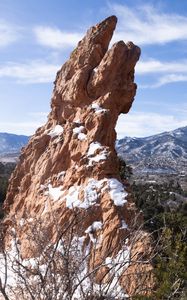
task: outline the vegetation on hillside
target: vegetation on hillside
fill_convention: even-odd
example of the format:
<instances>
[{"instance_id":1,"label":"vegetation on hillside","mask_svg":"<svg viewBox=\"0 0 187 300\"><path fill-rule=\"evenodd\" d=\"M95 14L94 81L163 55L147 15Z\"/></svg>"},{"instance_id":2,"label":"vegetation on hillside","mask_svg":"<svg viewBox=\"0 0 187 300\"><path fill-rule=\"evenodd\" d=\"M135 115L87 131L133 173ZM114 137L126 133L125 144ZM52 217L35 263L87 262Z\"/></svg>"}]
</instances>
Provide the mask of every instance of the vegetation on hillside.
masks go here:
<instances>
[{"instance_id":1,"label":"vegetation on hillside","mask_svg":"<svg viewBox=\"0 0 187 300\"><path fill-rule=\"evenodd\" d=\"M3 216L2 207L2 205L5 199L6 195L6 193L8 185L8 181L11 174L15 167L15 164L13 163L8 163L6 164L0 163L0 220Z\"/></svg>"},{"instance_id":2,"label":"vegetation on hillside","mask_svg":"<svg viewBox=\"0 0 187 300\"><path fill-rule=\"evenodd\" d=\"M137 207L143 212L145 229L153 234L154 238L154 245L156 245L155 257L153 263L155 271L156 283L155 291L154 292L149 299L187 299L187 271L186 267L187 255L187 209L186 194L182 189L178 181L168 179L161 183L155 181L145 182L139 182L133 181L132 170L128 165L127 167L124 161L120 161L120 173L122 179L131 178L132 184L132 194L136 202Z\"/></svg>"}]
</instances>

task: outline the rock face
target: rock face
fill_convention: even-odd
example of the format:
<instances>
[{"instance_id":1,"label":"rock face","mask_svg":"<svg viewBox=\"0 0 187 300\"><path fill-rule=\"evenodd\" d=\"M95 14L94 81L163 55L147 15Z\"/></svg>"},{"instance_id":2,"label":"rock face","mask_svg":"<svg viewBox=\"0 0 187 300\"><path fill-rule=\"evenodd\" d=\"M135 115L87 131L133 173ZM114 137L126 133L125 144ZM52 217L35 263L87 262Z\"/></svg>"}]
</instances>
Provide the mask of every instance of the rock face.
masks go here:
<instances>
[{"instance_id":1,"label":"rock face","mask_svg":"<svg viewBox=\"0 0 187 300\"><path fill-rule=\"evenodd\" d=\"M137 212L132 200L120 179L118 161L115 149L116 132L115 127L119 114L128 112L133 102L136 91L136 85L134 81L134 67L140 55L140 49L131 42L126 44L122 41L117 42L108 50L109 43L112 37L117 21L116 17L112 16L88 30L87 34L72 53L69 60L65 63L57 74L51 102L51 111L46 124L38 129L22 152L19 163L11 179L5 204L5 208L8 213L6 223L11 225L11 218L15 215L16 222L37 216L41 217L46 227L50 228L51 235L49 239L55 239L56 232L50 217L52 212L56 221L62 227L71 223L76 213L81 221L74 229L74 235L84 238L84 245L89 245L90 253L88 263L90 269L96 268L110 257L114 259L124 249L130 249L130 240L126 239L130 234ZM137 281L131 278L129 282L122 280L122 284L128 294L133 294L141 280L140 276ZM134 256L138 257L138 249L142 252L145 247L150 248L149 241L144 232L144 242L139 246L135 242ZM25 257L30 255L24 235L27 229L22 228L22 251ZM107 268L102 266L95 274L95 281L100 283ZM134 268L141 269L145 267L134 262ZM151 268L148 264L147 271Z\"/></svg>"}]
</instances>

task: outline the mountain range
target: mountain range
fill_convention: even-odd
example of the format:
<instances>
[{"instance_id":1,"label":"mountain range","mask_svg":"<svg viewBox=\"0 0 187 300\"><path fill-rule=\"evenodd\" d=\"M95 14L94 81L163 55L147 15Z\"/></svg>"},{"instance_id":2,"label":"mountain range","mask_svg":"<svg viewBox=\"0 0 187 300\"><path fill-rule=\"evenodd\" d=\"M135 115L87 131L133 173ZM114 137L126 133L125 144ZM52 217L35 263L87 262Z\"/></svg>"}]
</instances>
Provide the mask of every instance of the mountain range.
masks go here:
<instances>
[{"instance_id":1,"label":"mountain range","mask_svg":"<svg viewBox=\"0 0 187 300\"><path fill-rule=\"evenodd\" d=\"M135 173L167 173L171 174L176 173L187 173L187 126L175 130L147 137L138 138L136 137L126 137L117 141L116 146L117 151L119 156L124 159L127 163L132 166ZM20 150L28 141L30 137L23 135L18 135L6 133L0 133L0 161L5 162L16 162L18 158Z\"/></svg>"},{"instance_id":2,"label":"mountain range","mask_svg":"<svg viewBox=\"0 0 187 300\"><path fill-rule=\"evenodd\" d=\"M16 162L18 158L21 148L26 145L29 139L29 137L25 135L19 135L7 133L0 133L0 161L3 162Z\"/></svg>"},{"instance_id":3,"label":"mountain range","mask_svg":"<svg viewBox=\"0 0 187 300\"><path fill-rule=\"evenodd\" d=\"M135 173L173 173L187 173L187 126L168 132L163 132L163 133L147 137L140 138L136 138L126 137L118 141L116 146L118 154L121 157L130 165L132 166Z\"/></svg>"}]
</instances>

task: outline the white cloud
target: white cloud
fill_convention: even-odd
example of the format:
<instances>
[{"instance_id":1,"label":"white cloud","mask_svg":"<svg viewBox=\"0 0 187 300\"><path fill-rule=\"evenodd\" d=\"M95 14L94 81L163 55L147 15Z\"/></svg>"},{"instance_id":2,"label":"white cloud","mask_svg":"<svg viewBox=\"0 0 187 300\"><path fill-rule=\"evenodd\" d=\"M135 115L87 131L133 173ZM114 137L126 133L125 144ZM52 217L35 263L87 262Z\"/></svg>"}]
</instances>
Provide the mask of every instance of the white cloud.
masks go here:
<instances>
[{"instance_id":1,"label":"white cloud","mask_svg":"<svg viewBox=\"0 0 187 300\"><path fill-rule=\"evenodd\" d=\"M21 83L45 83L54 81L57 72L60 66L48 63L44 61L38 60L34 61L33 61L26 63L16 63L10 62L6 64L2 65L0 65L0 78L4 78L6 77L14 79L18 82Z\"/></svg>"},{"instance_id":2,"label":"white cloud","mask_svg":"<svg viewBox=\"0 0 187 300\"><path fill-rule=\"evenodd\" d=\"M37 128L39 128L42 124L43 126L43 123L35 121L29 121L27 122L0 122L0 131L3 132L18 134L29 135L33 135Z\"/></svg>"},{"instance_id":3,"label":"white cloud","mask_svg":"<svg viewBox=\"0 0 187 300\"><path fill-rule=\"evenodd\" d=\"M48 26L37 26L34 28L34 32L38 43L41 45L49 47L58 49L62 49L76 46L78 42L82 39L83 35L83 34L76 32L64 32L57 28L53 28Z\"/></svg>"},{"instance_id":4,"label":"white cloud","mask_svg":"<svg viewBox=\"0 0 187 300\"><path fill-rule=\"evenodd\" d=\"M3 20L0 20L0 47L4 47L9 45L16 41L19 38L20 34L19 29L15 26L12 25L8 23Z\"/></svg>"},{"instance_id":5,"label":"white cloud","mask_svg":"<svg viewBox=\"0 0 187 300\"><path fill-rule=\"evenodd\" d=\"M136 73L139 74L159 73L170 73L168 72L180 73L182 72L187 73L187 60L181 60L177 62L175 61L165 61L163 62L158 60L152 59L148 59L147 61L145 60L141 60L137 63L136 68Z\"/></svg>"},{"instance_id":6,"label":"white cloud","mask_svg":"<svg viewBox=\"0 0 187 300\"><path fill-rule=\"evenodd\" d=\"M38 128L46 123L48 113L44 112L32 112L28 113L28 121L24 121L20 122L19 121L11 122L0 122L0 132L4 132L18 134L29 135L33 135L37 129Z\"/></svg>"},{"instance_id":7,"label":"white cloud","mask_svg":"<svg viewBox=\"0 0 187 300\"><path fill-rule=\"evenodd\" d=\"M122 115L120 116L117 124L116 129L118 135L118 139L122 138L126 136L136 137L140 137L152 135L163 132L164 131L169 131L180 127L187 126L187 121L185 116L179 115L171 115L154 113L144 112L131 112L127 115Z\"/></svg>"},{"instance_id":8,"label":"white cloud","mask_svg":"<svg viewBox=\"0 0 187 300\"><path fill-rule=\"evenodd\" d=\"M187 75L173 74L169 74L164 76L163 76L160 78L159 78L158 82L152 85L153 88L156 88L164 85L170 83L182 82L186 82L187 80Z\"/></svg>"},{"instance_id":9,"label":"white cloud","mask_svg":"<svg viewBox=\"0 0 187 300\"><path fill-rule=\"evenodd\" d=\"M148 59L147 61L143 60L138 62L136 66L136 74L142 75L153 74L160 74L157 81L151 84L139 85L139 88L157 88L170 83L185 82L187 81L187 60L181 60L177 62L171 61L162 62L158 60L152 59ZM164 76L163 73L167 73Z\"/></svg>"},{"instance_id":10,"label":"white cloud","mask_svg":"<svg viewBox=\"0 0 187 300\"><path fill-rule=\"evenodd\" d=\"M148 5L142 5L138 7L131 8L125 5L111 4L109 7L113 14L114 13L119 17L118 27L115 35L113 40L131 40L139 45L148 44L163 44L179 40L187 40L187 17L177 14L173 14L165 13L156 9L155 7Z\"/></svg>"},{"instance_id":11,"label":"white cloud","mask_svg":"<svg viewBox=\"0 0 187 300\"><path fill-rule=\"evenodd\" d=\"M143 89L146 88L158 88L162 86L170 83L185 82L187 81L187 75L177 74L167 74L169 75L162 76L157 80L158 81L152 84L139 85L139 88Z\"/></svg>"}]
</instances>

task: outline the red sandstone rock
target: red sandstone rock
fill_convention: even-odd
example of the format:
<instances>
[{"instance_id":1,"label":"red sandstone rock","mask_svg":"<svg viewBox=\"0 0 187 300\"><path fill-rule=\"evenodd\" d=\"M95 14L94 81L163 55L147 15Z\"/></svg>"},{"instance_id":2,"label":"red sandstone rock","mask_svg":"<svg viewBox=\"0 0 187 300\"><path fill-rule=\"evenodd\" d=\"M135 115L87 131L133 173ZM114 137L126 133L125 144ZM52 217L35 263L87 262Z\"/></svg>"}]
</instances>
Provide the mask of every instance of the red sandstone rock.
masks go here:
<instances>
[{"instance_id":1,"label":"red sandstone rock","mask_svg":"<svg viewBox=\"0 0 187 300\"><path fill-rule=\"evenodd\" d=\"M51 238L55 239L55 230L50 217L51 213L55 214L57 221L62 227L73 219L74 211L78 212L82 222L75 230L76 235L86 237L86 243L90 245L90 259L88 263L92 269L96 267L109 256L115 258L121 250L129 245L130 241L125 244L125 240L131 229L137 213L135 206L120 180L118 161L115 149L116 132L115 127L118 117L122 113L128 113L134 99L136 88L134 81L134 67L140 55L140 49L131 42L126 44L122 41L116 43L108 51L108 46L117 22L116 16L112 16L88 30L87 34L72 53L69 60L63 65L57 76L51 102L51 110L47 123L36 131L23 151L18 164L11 178L5 205L8 214L6 223L15 215L18 224L22 218L41 216L46 227L50 227ZM141 279L132 277L127 284L123 284L129 294L133 294ZM92 230L95 239L101 237L96 250L88 229L95 222L100 222L98 227ZM23 256L29 255L29 248L24 241L24 237L28 230L26 227L21 235ZM108 268L98 269L95 280L99 282ZM141 241L141 245L133 249L146 248L148 243ZM138 266L140 271L142 266ZM151 268L150 264L147 268Z\"/></svg>"}]
</instances>

